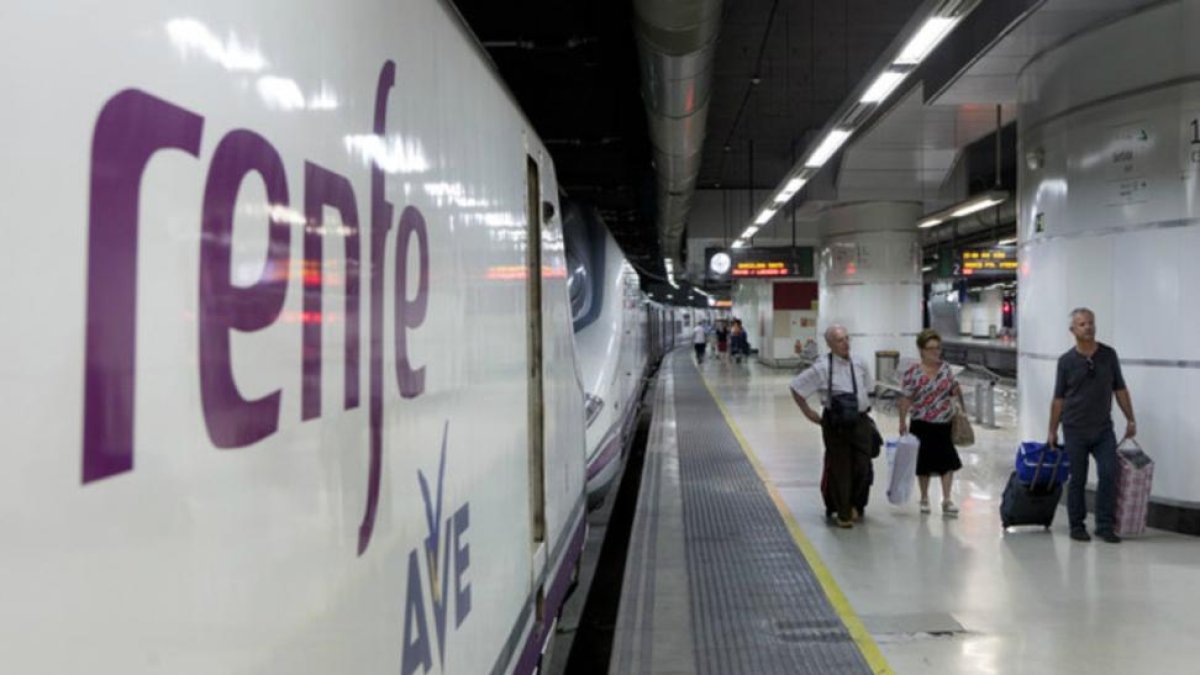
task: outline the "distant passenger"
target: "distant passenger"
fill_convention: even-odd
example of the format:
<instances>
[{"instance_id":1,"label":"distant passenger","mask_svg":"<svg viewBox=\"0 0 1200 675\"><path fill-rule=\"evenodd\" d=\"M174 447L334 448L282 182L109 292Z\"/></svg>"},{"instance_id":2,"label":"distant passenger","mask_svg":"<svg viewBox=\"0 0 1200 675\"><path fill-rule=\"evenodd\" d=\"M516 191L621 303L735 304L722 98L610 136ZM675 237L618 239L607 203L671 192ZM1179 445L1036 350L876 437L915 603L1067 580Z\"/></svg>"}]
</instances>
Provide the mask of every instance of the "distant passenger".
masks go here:
<instances>
[{"instance_id":1,"label":"distant passenger","mask_svg":"<svg viewBox=\"0 0 1200 675\"><path fill-rule=\"evenodd\" d=\"M790 386L793 399L810 421L821 426L825 452L825 465L838 527L851 528L858 513L852 502L856 487L869 476L871 468L872 425L867 415L869 404L868 394L875 387L870 372L862 358L850 356L850 341L846 328L833 324L824 335L831 352L827 358L820 358L794 378ZM823 405L823 412L819 415L809 405L806 399L815 393L819 394Z\"/></svg>"},{"instance_id":2,"label":"distant passenger","mask_svg":"<svg viewBox=\"0 0 1200 675\"><path fill-rule=\"evenodd\" d=\"M916 341L920 352L921 362L912 364L902 375L899 405L899 432L902 437L910 430L920 441L916 470L920 491L920 511L924 514L931 513L928 492L931 475L940 475L942 488L942 514L947 517L957 517L958 509L951 499L953 474L963 466L952 440L951 423L955 414L954 400L962 400L962 392L949 366L941 359L941 339L939 334L930 328L919 333ZM910 410L912 419L909 426L908 417Z\"/></svg>"},{"instance_id":3,"label":"distant passenger","mask_svg":"<svg viewBox=\"0 0 1200 675\"><path fill-rule=\"evenodd\" d=\"M703 362L704 355L706 350L707 334L703 323L697 323L693 330L693 341L697 362Z\"/></svg>"},{"instance_id":4,"label":"distant passenger","mask_svg":"<svg viewBox=\"0 0 1200 675\"><path fill-rule=\"evenodd\" d=\"M717 351L718 358L725 360L728 349L728 342L729 332L725 322L718 322L716 329Z\"/></svg>"},{"instance_id":5,"label":"distant passenger","mask_svg":"<svg viewBox=\"0 0 1200 675\"><path fill-rule=\"evenodd\" d=\"M730 334L730 354L736 361L740 363L742 356L749 356L749 344L744 327L740 319L734 319Z\"/></svg>"},{"instance_id":6,"label":"distant passenger","mask_svg":"<svg viewBox=\"0 0 1200 675\"><path fill-rule=\"evenodd\" d=\"M1071 538L1080 541L1091 541L1085 526L1086 508L1084 493L1087 480L1089 454L1095 457L1098 476L1096 498L1095 533L1108 543L1120 543L1120 538L1114 531L1117 475L1116 441L1111 414L1113 394L1127 420L1125 439L1134 437L1137 430L1130 397L1115 350L1095 340L1095 315L1089 308L1077 308L1070 313L1070 330L1076 341L1076 346L1059 357L1047 441L1052 446L1056 444L1058 426L1061 420L1070 469L1067 505Z\"/></svg>"}]
</instances>

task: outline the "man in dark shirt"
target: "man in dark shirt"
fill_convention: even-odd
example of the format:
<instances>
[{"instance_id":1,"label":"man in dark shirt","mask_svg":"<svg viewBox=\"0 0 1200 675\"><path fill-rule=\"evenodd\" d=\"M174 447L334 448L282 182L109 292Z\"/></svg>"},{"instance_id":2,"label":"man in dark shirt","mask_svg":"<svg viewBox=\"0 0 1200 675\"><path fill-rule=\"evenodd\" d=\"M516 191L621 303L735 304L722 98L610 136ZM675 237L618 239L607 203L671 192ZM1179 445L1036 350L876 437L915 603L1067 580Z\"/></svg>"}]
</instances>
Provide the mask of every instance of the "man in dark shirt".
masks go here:
<instances>
[{"instance_id":1,"label":"man in dark shirt","mask_svg":"<svg viewBox=\"0 0 1200 675\"><path fill-rule=\"evenodd\" d=\"M1125 438L1133 438L1136 433L1136 424L1130 398L1115 350L1095 340L1095 314L1085 307L1072 310L1070 330L1076 339L1076 346L1058 359L1054 398L1051 409L1048 442L1053 447L1057 442L1057 429L1061 421L1071 469L1067 502L1071 539L1088 542L1090 538L1085 527L1086 507L1084 495L1087 478L1089 453L1096 461L1098 477L1096 497L1095 529L1097 536L1109 543L1119 543L1120 539L1114 531L1117 473L1116 442L1111 414L1114 393L1127 422Z\"/></svg>"}]
</instances>

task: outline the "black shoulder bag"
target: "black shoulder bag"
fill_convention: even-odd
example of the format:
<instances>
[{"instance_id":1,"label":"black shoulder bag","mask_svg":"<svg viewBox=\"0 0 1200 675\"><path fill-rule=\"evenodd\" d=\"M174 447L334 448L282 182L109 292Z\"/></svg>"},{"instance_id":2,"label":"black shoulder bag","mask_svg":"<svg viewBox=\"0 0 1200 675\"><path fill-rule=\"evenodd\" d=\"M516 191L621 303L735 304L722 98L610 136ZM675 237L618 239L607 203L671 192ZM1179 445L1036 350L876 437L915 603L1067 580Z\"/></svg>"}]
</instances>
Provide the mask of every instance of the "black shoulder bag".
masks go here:
<instances>
[{"instance_id":1,"label":"black shoulder bag","mask_svg":"<svg viewBox=\"0 0 1200 675\"><path fill-rule=\"evenodd\" d=\"M829 402L827 413L830 423L836 427L843 427L852 425L858 422L861 412L858 408L857 389L857 383L852 360L850 362L850 371L853 389L853 393L834 393L832 388L833 354L829 354L828 397Z\"/></svg>"}]
</instances>

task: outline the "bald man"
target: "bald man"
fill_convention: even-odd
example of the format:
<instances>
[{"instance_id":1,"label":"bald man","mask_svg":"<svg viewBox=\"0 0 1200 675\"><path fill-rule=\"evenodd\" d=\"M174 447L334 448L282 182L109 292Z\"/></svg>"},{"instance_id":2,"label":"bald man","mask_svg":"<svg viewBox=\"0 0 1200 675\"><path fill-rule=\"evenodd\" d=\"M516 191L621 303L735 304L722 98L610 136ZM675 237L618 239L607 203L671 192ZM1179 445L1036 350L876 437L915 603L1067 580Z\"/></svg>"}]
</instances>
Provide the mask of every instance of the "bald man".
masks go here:
<instances>
[{"instance_id":1,"label":"bald man","mask_svg":"<svg viewBox=\"0 0 1200 675\"><path fill-rule=\"evenodd\" d=\"M831 354L816 359L811 366L795 377L790 385L792 397L807 419L821 427L825 451L825 465L830 488L831 506L836 513L836 524L843 528L851 528L858 511L853 499L870 475L872 428L866 413L870 406L869 393L875 388L870 370L864 360L850 355L850 338L844 326L834 324L824 334ZM819 394L823 405L822 413L818 414L806 401L812 394Z\"/></svg>"}]
</instances>

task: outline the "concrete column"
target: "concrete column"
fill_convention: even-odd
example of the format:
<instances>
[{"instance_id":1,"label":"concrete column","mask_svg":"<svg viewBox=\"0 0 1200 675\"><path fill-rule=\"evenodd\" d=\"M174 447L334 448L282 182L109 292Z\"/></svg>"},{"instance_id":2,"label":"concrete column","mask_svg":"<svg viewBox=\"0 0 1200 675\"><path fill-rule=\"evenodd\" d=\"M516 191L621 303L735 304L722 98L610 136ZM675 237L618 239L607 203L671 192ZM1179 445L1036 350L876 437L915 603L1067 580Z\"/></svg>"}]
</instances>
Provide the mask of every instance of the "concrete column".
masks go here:
<instances>
[{"instance_id":1,"label":"concrete column","mask_svg":"<svg viewBox=\"0 0 1200 675\"><path fill-rule=\"evenodd\" d=\"M1020 238L1019 317L1019 418L1022 438L1045 438L1057 358L1074 344L1067 330L1070 309L1086 305L1096 312L1098 339L1117 348L1136 409L1141 444L1158 463L1152 488L1156 501L1188 506L1200 502L1200 418L1192 407L1200 394L1200 318L1193 289L1200 288L1200 110L1200 49L1193 32L1200 23L1200 3L1191 0L1161 4L1072 38L1028 63L1019 80L1019 234ZM1124 430L1124 418L1113 406L1118 439Z\"/></svg>"},{"instance_id":2,"label":"concrete column","mask_svg":"<svg viewBox=\"0 0 1200 675\"><path fill-rule=\"evenodd\" d=\"M921 252L914 223L922 216L921 204L906 202L863 202L834 207L825 214L822 223L823 241L820 247L818 329L824 353L823 333L833 323L845 324L850 334L852 351L867 360L874 372L875 351L896 349L903 357L916 358L915 337L922 327L922 304Z\"/></svg>"}]
</instances>

